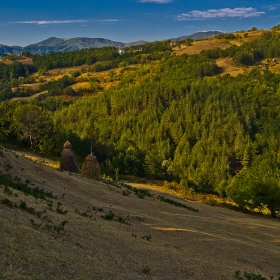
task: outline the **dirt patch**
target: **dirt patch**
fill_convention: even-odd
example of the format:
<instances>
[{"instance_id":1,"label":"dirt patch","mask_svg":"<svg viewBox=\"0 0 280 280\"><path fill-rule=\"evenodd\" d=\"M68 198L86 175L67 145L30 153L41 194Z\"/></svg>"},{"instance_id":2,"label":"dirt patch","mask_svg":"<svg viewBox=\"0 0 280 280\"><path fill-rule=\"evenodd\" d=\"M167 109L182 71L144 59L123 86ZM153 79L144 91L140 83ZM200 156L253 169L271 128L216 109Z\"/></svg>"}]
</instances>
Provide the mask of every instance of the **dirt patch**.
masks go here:
<instances>
[{"instance_id":1,"label":"dirt patch","mask_svg":"<svg viewBox=\"0 0 280 280\"><path fill-rule=\"evenodd\" d=\"M244 68L241 66L236 65L232 60L231 58L220 58L216 60L218 67L222 69L222 74L220 75L229 74L234 77L235 77L239 74L243 74L244 72Z\"/></svg>"}]
</instances>

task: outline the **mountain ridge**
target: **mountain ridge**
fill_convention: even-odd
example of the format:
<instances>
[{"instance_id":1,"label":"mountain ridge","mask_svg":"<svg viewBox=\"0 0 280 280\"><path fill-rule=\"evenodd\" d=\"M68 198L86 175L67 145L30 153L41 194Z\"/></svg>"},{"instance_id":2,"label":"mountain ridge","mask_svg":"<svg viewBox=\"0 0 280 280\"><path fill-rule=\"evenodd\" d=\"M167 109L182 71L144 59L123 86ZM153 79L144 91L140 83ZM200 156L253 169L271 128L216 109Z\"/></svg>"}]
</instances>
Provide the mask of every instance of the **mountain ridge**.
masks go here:
<instances>
[{"instance_id":1,"label":"mountain ridge","mask_svg":"<svg viewBox=\"0 0 280 280\"><path fill-rule=\"evenodd\" d=\"M180 41L185 40L189 38L194 39L192 40L197 40L206 38L221 34L223 34L223 32L219 31L201 31L190 35L186 35L171 39L175 41Z\"/></svg>"},{"instance_id":2,"label":"mountain ridge","mask_svg":"<svg viewBox=\"0 0 280 280\"><path fill-rule=\"evenodd\" d=\"M74 51L90 48L100 48L108 46L113 46L117 48L122 48L141 45L148 42L141 40L135 42L125 43L111 40L103 38L94 38L82 37L66 38L50 37L35 44L30 44L24 47L16 46L9 46L0 44L0 56L3 56L5 54L11 54L20 55L22 52L27 51L31 53L38 53L42 55L46 53ZM177 38L167 39L168 40L180 41L189 38L197 40L209 37L218 34L223 33L219 31L206 31L204 32L199 32L189 35L182 36Z\"/></svg>"}]
</instances>

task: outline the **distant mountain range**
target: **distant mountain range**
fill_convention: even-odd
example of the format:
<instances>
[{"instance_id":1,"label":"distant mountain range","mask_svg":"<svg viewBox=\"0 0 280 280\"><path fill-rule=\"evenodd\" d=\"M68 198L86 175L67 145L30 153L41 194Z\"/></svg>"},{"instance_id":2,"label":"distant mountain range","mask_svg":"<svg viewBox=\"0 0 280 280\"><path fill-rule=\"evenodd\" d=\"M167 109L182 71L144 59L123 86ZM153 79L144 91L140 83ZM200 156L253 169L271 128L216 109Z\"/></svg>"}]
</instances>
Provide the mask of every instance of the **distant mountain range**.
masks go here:
<instances>
[{"instance_id":1,"label":"distant mountain range","mask_svg":"<svg viewBox=\"0 0 280 280\"><path fill-rule=\"evenodd\" d=\"M23 48L19 46L8 46L0 44L0 56L2 56L4 54L21 54L23 50Z\"/></svg>"},{"instance_id":2,"label":"distant mountain range","mask_svg":"<svg viewBox=\"0 0 280 280\"><path fill-rule=\"evenodd\" d=\"M46 53L73 51L89 48L99 48L107 46L113 46L119 48L123 48L128 47L134 45L141 45L147 43L146 41L140 41L129 43L125 43L113 41L108 39L100 38L91 38L81 37L66 39L67 38L62 39L62 38L51 37L38 43L32 44L25 47L0 45L0 57L4 54L16 54L18 55L25 51L29 51L31 53L38 53L42 55ZM198 32L193 34L170 39L176 41L186 40L187 38L191 38L195 40L206 38L215 35L220 34L223 32L215 31L209 31L205 32Z\"/></svg>"}]
</instances>

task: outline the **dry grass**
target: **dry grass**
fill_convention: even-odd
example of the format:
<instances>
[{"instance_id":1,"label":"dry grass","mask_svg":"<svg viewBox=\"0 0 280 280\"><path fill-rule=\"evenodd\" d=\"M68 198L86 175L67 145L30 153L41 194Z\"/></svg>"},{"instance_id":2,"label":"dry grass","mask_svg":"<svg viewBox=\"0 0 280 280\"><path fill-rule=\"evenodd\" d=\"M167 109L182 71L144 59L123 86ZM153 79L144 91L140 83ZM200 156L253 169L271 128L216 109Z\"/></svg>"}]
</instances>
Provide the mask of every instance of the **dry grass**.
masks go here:
<instances>
[{"instance_id":1,"label":"dry grass","mask_svg":"<svg viewBox=\"0 0 280 280\"><path fill-rule=\"evenodd\" d=\"M234 77L235 77L239 74L243 74L244 72L244 67L240 66L235 63L229 58L220 58L216 60L217 65L222 69L222 75L229 74Z\"/></svg>"},{"instance_id":2,"label":"dry grass","mask_svg":"<svg viewBox=\"0 0 280 280\"><path fill-rule=\"evenodd\" d=\"M53 212L49 209L45 200L23 195L21 192L13 190L12 194L4 193L4 187L0 186L0 201L7 198L18 204L22 201L37 211L47 210L43 215L48 216L56 226L64 220L68 221L62 235L45 229L46 220L37 217L17 208L13 208L0 204L0 279L234 279L234 272L239 269L264 275L280 276L280 240L279 235L280 225L278 219L244 214L224 209L187 201L166 193L162 194L155 187L152 192L155 196L141 199L132 193L123 196L124 187L119 188L53 169L42 164L35 163L6 149L0 158L1 170L8 164L13 166L8 172L24 181L27 179L31 181L30 187L38 186L57 195L57 199L53 199ZM157 194L188 205L199 210L198 214L157 200ZM118 217L126 219L127 223L121 223L116 220L108 220L101 218L111 211ZM58 202L62 202L62 208L68 211L64 216L56 212L55 207ZM44 224L38 229L32 225L29 219L33 219L35 224Z\"/></svg>"},{"instance_id":3,"label":"dry grass","mask_svg":"<svg viewBox=\"0 0 280 280\"><path fill-rule=\"evenodd\" d=\"M16 57L16 61L18 61L25 65L32 65L33 63L32 58L20 56L14 56ZM2 59L1 57L0 62L1 64L1 62L6 64L9 65L13 63L14 61L15 60L6 59Z\"/></svg>"},{"instance_id":4,"label":"dry grass","mask_svg":"<svg viewBox=\"0 0 280 280\"><path fill-rule=\"evenodd\" d=\"M180 55L186 53L190 55L194 54L198 54L203 50L210 50L218 48L224 49L230 46L230 42L227 42L224 40L212 38L207 39L203 40L193 42L193 43L191 46L181 45L181 47L175 47L174 50L177 55Z\"/></svg>"},{"instance_id":5,"label":"dry grass","mask_svg":"<svg viewBox=\"0 0 280 280\"><path fill-rule=\"evenodd\" d=\"M48 91L46 90L35 94L31 96L23 97L16 97L11 100L16 100L29 101L36 98L37 97L42 94L46 94Z\"/></svg>"},{"instance_id":6,"label":"dry grass","mask_svg":"<svg viewBox=\"0 0 280 280\"><path fill-rule=\"evenodd\" d=\"M164 194L169 194L174 196L175 197L181 197L182 199L182 195L179 194L175 191L162 185L147 183L149 184L139 183L132 183L134 182L128 184L132 185L131 186L142 189L146 189L151 191L155 191Z\"/></svg>"},{"instance_id":7,"label":"dry grass","mask_svg":"<svg viewBox=\"0 0 280 280\"><path fill-rule=\"evenodd\" d=\"M56 68L48 71L49 74L52 75L56 75L63 74L68 75L73 73L77 71L81 71L82 68L89 68L85 66L87 65L83 65L81 66L76 66L61 68Z\"/></svg>"},{"instance_id":8,"label":"dry grass","mask_svg":"<svg viewBox=\"0 0 280 280\"><path fill-rule=\"evenodd\" d=\"M90 83L88 82L79 82L77 83L72 86L71 87L76 91L78 91L82 89L88 89L90 87Z\"/></svg>"},{"instance_id":9,"label":"dry grass","mask_svg":"<svg viewBox=\"0 0 280 280\"><path fill-rule=\"evenodd\" d=\"M23 157L32 161L32 162L42 164L46 166L51 167L55 169L58 169L60 165L60 161L58 159L57 161L46 158L30 152L26 152L14 151L16 158L18 158L18 156Z\"/></svg>"}]
</instances>

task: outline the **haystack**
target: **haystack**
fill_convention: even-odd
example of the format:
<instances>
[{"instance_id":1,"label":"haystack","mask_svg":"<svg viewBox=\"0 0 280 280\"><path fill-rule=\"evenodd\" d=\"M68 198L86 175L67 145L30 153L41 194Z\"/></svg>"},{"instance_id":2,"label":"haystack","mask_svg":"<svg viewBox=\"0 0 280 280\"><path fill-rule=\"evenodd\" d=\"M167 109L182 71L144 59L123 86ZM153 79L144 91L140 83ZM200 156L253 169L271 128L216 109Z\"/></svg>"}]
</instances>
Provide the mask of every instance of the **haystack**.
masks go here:
<instances>
[{"instance_id":1,"label":"haystack","mask_svg":"<svg viewBox=\"0 0 280 280\"><path fill-rule=\"evenodd\" d=\"M100 167L96 157L93 153L91 153L86 157L82 166L82 174L83 176L91 179L100 180Z\"/></svg>"},{"instance_id":2,"label":"haystack","mask_svg":"<svg viewBox=\"0 0 280 280\"><path fill-rule=\"evenodd\" d=\"M63 148L62 155L61 153L60 169L66 171L72 172L73 173L77 173L79 172L79 168L77 164L75 155L73 151L72 152L72 147L69 141L67 140L64 145Z\"/></svg>"}]
</instances>

